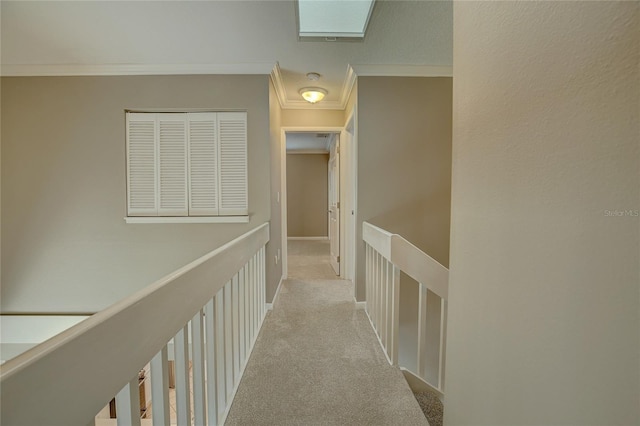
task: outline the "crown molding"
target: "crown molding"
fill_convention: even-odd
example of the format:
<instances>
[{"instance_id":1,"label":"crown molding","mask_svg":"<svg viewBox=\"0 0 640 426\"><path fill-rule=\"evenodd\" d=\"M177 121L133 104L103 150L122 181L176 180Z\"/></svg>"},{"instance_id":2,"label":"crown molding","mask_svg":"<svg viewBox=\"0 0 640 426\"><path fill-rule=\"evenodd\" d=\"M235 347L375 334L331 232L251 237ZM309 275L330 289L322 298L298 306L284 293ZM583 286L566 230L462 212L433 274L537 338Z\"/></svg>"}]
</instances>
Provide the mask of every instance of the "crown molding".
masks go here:
<instances>
[{"instance_id":1,"label":"crown molding","mask_svg":"<svg viewBox=\"0 0 640 426\"><path fill-rule=\"evenodd\" d=\"M411 77L453 77L453 66L447 66L419 65L399 64L354 64L352 67L358 76L388 76Z\"/></svg>"},{"instance_id":2,"label":"crown molding","mask_svg":"<svg viewBox=\"0 0 640 426\"><path fill-rule=\"evenodd\" d=\"M287 102L286 93L282 79L281 71L278 62L276 62L272 69L270 74L279 103L282 109Z\"/></svg>"},{"instance_id":3,"label":"crown molding","mask_svg":"<svg viewBox=\"0 0 640 426\"><path fill-rule=\"evenodd\" d=\"M324 100L316 104L312 104L303 100L288 100L286 93L279 64L280 63L276 63L271 72L271 76L278 100L282 109L306 109L341 110L345 109L350 94L357 77L352 67L348 65L341 91L340 100L336 101L328 101Z\"/></svg>"},{"instance_id":4,"label":"crown molding","mask_svg":"<svg viewBox=\"0 0 640 426\"><path fill-rule=\"evenodd\" d=\"M0 71L1 76L105 76L128 75L185 75L208 74L269 74L273 67L273 62L268 63L246 63L224 64L1 64Z\"/></svg>"}]
</instances>

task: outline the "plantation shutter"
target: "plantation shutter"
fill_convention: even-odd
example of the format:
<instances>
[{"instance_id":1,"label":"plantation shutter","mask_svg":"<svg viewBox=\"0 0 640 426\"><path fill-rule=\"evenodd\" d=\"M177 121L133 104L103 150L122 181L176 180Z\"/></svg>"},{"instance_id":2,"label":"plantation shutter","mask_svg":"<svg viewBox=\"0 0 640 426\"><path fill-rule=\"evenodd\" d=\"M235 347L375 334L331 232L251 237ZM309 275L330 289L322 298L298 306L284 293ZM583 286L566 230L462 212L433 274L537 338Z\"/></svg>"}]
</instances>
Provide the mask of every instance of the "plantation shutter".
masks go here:
<instances>
[{"instance_id":1,"label":"plantation shutter","mask_svg":"<svg viewBox=\"0 0 640 426\"><path fill-rule=\"evenodd\" d=\"M127 176L128 216L156 216L158 211L157 200L156 171L156 145L155 141L156 129L156 114L144 113L128 113L126 117L127 145Z\"/></svg>"},{"instance_id":2,"label":"plantation shutter","mask_svg":"<svg viewBox=\"0 0 640 426\"><path fill-rule=\"evenodd\" d=\"M228 216L248 214L247 162L247 113L226 112L217 114L218 129L220 176L220 191L219 214Z\"/></svg>"},{"instance_id":3,"label":"plantation shutter","mask_svg":"<svg viewBox=\"0 0 640 426\"><path fill-rule=\"evenodd\" d=\"M187 154L186 113L164 113L157 115L158 127L158 193L159 199L158 216L188 216L187 199Z\"/></svg>"},{"instance_id":4,"label":"plantation shutter","mask_svg":"<svg viewBox=\"0 0 640 426\"><path fill-rule=\"evenodd\" d=\"M189 216L214 216L219 214L218 204L219 200L219 179L217 129L216 113L188 113L189 178Z\"/></svg>"}]
</instances>

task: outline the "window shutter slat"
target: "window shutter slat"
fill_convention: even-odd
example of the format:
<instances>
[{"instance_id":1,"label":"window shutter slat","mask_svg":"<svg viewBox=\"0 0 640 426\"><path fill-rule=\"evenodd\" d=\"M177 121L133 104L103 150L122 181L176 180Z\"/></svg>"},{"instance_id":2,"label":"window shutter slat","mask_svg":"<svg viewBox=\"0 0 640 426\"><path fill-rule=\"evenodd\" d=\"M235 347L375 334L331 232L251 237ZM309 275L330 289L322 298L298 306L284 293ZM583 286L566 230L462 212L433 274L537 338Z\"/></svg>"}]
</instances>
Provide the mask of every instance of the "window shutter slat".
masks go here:
<instances>
[{"instance_id":1,"label":"window shutter slat","mask_svg":"<svg viewBox=\"0 0 640 426\"><path fill-rule=\"evenodd\" d=\"M189 130L188 134L189 142L189 192L190 196L189 203L189 216L207 216L218 215L218 205L219 201L218 192L219 179L218 174L218 154L216 113L188 113L188 120Z\"/></svg>"},{"instance_id":2,"label":"window shutter slat","mask_svg":"<svg viewBox=\"0 0 640 426\"><path fill-rule=\"evenodd\" d=\"M248 215L247 164L247 118L246 113L218 113L218 126L220 161L220 202L219 215Z\"/></svg>"},{"instance_id":3,"label":"window shutter slat","mask_svg":"<svg viewBox=\"0 0 640 426\"><path fill-rule=\"evenodd\" d=\"M159 199L158 214L162 216L187 216L188 212L187 205L187 159L186 114L180 113L173 114L166 113L158 115L158 146L159 166L158 177L159 191L158 189Z\"/></svg>"},{"instance_id":4,"label":"window shutter slat","mask_svg":"<svg viewBox=\"0 0 640 426\"><path fill-rule=\"evenodd\" d=\"M127 166L128 216L156 216L158 213L156 199L156 158L155 135L155 114L139 113L127 113Z\"/></svg>"}]
</instances>

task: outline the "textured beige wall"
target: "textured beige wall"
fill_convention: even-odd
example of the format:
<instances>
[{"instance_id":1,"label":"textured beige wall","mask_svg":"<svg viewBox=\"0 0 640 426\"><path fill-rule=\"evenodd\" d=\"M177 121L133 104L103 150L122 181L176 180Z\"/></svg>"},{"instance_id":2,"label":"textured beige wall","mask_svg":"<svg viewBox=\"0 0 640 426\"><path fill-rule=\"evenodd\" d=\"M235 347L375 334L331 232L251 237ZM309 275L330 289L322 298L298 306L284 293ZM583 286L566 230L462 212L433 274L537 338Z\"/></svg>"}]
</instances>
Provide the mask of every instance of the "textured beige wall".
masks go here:
<instances>
[{"instance_id":1,"label":"textured beige wall","mask_svg":"<svg viewBox=\"0 0 640 426\"><path fill-rule=\"evenodd\" d=\"M273 83L269 80L269 119L270 141L270 156L271 178L270 186L271 190L271 203L270 210L271 214L270 229L270 241L266 248L267 280L266 299L268 303L272 302L282 277L282 223L280 198L279 195L281 183L281 152L284 142L281 136L281 120L282 112ZM274 260L278 256L278 263Z\"/></svg>"},{"instance_id":2,"label":"textured beige wall","mask_svg":"<svg viewBox=\"0 0 640 426\"><path fill-rule=\"evenodd\" d=\"M328 166L329 154L287 154L287 229L289 237L328 237Z\"/></svg>"},{"instance_id":3,"label":"textured beige wall","mask_svg":"<svg viewBox=\"0 0 640 426\"><path fill-rule=\"evenodd\" d=\"M2 311L82 312L99 310L269 219L270 215L269 132L269 101L268 76L132 76L128 77L104 77L2 78L2 206ZM125 108L179 108L242 109L248 111L249 208L250 224L126 224L125 141Z\"/></svg>"},{"instance_id":4,"label":"textured beige wall","mask_svg":"<svg viewBox=\"0 0 640 426\"><path fill-rule=\"evenodd\" d=\"M640 217L640 174L640 62L640 4L636 2L456 2L454 6L454 105L451 263L445 425L640 425L639 325L640 321Z\"/></svg>"},{"instance_id":5,"label":"textured beige wall","mask_svg":"<svg viewBox=\"0 0 640 426\"><path fill-rule=\"evenodd\" d=\"M444 265L448 267L449 253L450 199L451 171L451 124L452 78L364 77L358 79L358 131L357 256L357 300L364 300L365 294L364 273L364 244L362 240L362 222L367 221L402 235Z\"/></svg>"}]
</instances>

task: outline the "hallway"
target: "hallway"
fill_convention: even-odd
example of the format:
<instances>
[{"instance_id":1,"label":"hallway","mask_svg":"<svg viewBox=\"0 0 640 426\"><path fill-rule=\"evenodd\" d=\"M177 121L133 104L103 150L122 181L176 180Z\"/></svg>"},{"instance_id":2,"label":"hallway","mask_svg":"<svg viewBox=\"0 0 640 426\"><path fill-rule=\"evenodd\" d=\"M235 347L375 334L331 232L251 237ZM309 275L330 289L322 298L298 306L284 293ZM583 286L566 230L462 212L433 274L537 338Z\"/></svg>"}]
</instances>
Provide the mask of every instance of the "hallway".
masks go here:
<instances>
[{"instance_id":1,"label":"hallway","mask_svg":"<svg viewBox=\"0 0 640 426\"><path fill-rule=\"evenodd\" d=\"M353 285L348 281L337 279L329 263L328 241L289 241L289 279L284 281L273 310L267 316L244 374L226 422L230 425L260 424L265 425L311 425L315 424L332 425L424 425L428 424L400 371L388 364L364 311L356 309L353 300Z\"/></svg>"}]
</instances>

